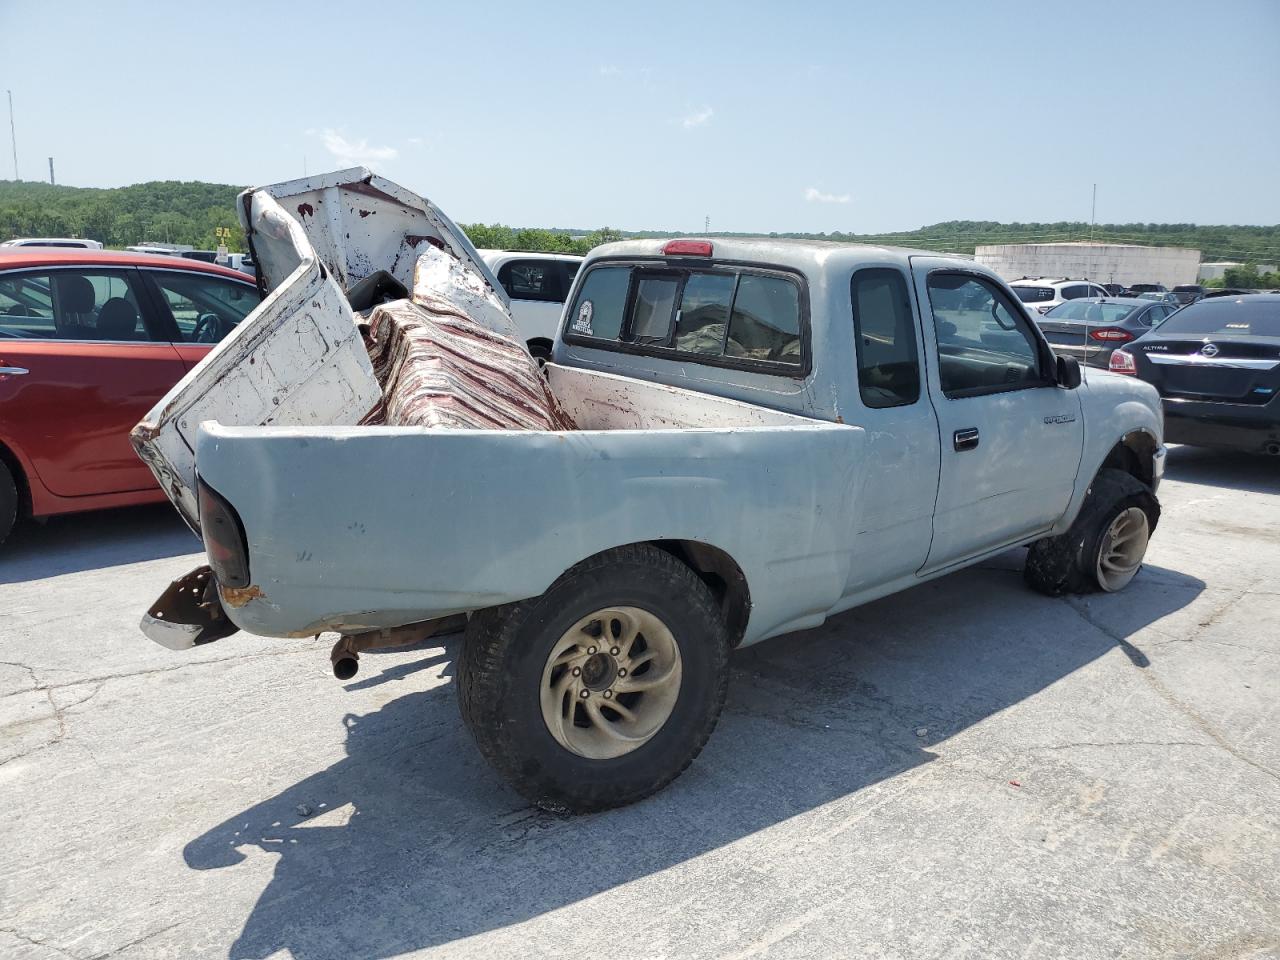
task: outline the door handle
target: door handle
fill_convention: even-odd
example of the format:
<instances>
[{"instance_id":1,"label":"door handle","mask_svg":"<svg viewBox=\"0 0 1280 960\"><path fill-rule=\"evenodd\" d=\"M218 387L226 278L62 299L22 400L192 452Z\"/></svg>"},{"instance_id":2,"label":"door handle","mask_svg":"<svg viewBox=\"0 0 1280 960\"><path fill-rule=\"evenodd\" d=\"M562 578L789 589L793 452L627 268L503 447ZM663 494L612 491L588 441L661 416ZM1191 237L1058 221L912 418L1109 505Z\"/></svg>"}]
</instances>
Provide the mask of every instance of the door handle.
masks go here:
<instances>
[{"instance_id":1,"label":"door handle","mask_svg":"<svg viewBox=\"0 0 1280 960\"><path fill-rule=\"evenodd\" d=\"M975 427L956 429L953 437L954 449L957 451L963 451L977 448L979 444L979 430Z\"/></svg>"},{"instance_id":2,"label":"door handle","mask_svg":"<svg viewBox=\"0 0 1280 960\"><path fill-rule=\"evenodd\" d=\"M27 369L14 366L0 366L0 376L9 375L15 376L26 375L30 372Z\"/></svg>"}]
</instances>

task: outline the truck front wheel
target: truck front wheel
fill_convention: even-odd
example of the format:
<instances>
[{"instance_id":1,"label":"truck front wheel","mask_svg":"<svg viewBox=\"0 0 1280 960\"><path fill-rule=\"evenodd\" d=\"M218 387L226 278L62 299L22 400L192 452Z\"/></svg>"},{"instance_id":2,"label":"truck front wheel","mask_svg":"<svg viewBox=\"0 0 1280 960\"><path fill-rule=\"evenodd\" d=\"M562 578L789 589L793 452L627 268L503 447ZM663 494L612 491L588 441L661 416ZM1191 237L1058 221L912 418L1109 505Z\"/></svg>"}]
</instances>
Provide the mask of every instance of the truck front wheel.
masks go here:
<instances>
[{"instance_id":1,"label":"truck front wheel","mask_svg":"<svg viewBox=\"0 0 1280 960\"><path fill-rule=\"evenodd\" d=\"M1107 468L1099 471L1092 483L1077 518L1065 534L1037 541L1031 545L1024 569L1025 580L1032 588L1051 596L1099 590L1115 592L1127 586L1139 570L1160 513L1158 502L1147 486L1132 475L1117 469Z\"/></svg>"},{"instance_id":2,"label":"truck front wheel","mask_svg":"<svg viewBox=\"0 0 1280 960\"><path fill-rule=\"evenodd\" d=\"M588 812L632 803L658 790L677 777L697 756L716 724L727 690L729 637L712 592L683 562L654 546L638 545L609 550L570 569L540 597L475 613L470 619L457 669L461 713L486 759L525 797L548 810Z\"/></svg>"}]
</instances>

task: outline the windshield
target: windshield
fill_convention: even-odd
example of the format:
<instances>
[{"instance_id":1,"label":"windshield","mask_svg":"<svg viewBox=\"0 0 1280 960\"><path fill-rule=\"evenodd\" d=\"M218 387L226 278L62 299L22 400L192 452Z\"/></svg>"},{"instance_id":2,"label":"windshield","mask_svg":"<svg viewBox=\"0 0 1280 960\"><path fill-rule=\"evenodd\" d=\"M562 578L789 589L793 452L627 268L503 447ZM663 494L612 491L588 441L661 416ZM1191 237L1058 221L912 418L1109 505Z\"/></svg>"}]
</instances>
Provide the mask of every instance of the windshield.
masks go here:
<instances>
[{"instance_id":1,"label":"windshield","mask_svg":"<svg viewBox=\"0 0 1280 960\"><path fill-rule=\"evenodd\" d=\"M1073 321L1111 325L1121 322L1141 307L1128 304L1104 303L1077 300L1066 302L1054 308L1044 315L1045 320Z\"/></svg>"},{"instance_id":2,"label":"windshield","mask_svg":"<svg viewBox=\"0 0 1280 960\"><path fill-rule=\"evenodd\" d=\"M1012 288L1018 298L1025 303L1032 303L1050 301L1054 299L1054 291L1051 287L1028 286L1013 286Z\"/></svg>"},{"instance_id":3,"label":"windshield","mask_svg":"<svg viewBox=\"0 0 1280 960\"><path fill-rule=\"evenodd\" d=\"M1180 334L1223 336L1280 337L1280 299L1254 300L1231 300L1224 298L1198 301L1179 310L1158 326L1161 335Z\"/></svg>"}]
</instances>

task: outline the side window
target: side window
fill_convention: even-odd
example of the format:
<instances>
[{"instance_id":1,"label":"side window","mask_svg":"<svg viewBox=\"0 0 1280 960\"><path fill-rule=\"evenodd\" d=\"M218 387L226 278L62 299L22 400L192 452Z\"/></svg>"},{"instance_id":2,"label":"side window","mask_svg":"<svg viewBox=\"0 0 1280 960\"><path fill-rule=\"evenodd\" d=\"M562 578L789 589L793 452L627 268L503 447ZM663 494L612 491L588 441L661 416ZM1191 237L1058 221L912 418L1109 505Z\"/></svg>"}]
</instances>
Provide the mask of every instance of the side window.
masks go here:
<instances>
[{"instance_id":1,"label":"side window","mask_svg":"<svg viewBox=\"0 0 1280 960\"><path fill-rule=\"evenodd\" d=\"M1070 300L1082 298L1088 295L1088 288L1082 285L1074 284L1076 285L1068 285L1061 288L1060 293L1063 300Z\"/></svg>"},{"instance_id":2,"label":"side window","mask_svg":"<svg viewBox=\"0 0 1280 960\"><path fill-rule=\"evenodd\" d=\"M0 279L0 333L23 338L93 341L148 341L152 339L144 322L134 281L126 271L75 269L8 275Z\"/></svg>"},{"instance_id":3,"label":"side window","mask_svg":"<svg viewBox=\"0 0 1280 960\"><path fill-rule=\"evenodd\" d=\"M930 275L927 283L939 354L939 375L944 395L953 398L1038 386L1042 383L1038 345L1029 328L1029 318L1010 304L991 281L965 274L939 272Z\"/></svg>"},{"instance_id":4,"label":"side window","mask_svg":"<svg viewBox=\"0 0 1280 960\"><path fill-rule=\"evenodd\" d=\"M565 333L608 340L619 340L627 302L632 268L617 266L596 267L588 273L579 291L572 314L567 320Z\"/></svg>"},{"instance_id":5,"label":"side window","mask_svg":"<svg viewBox=\"0 0 1280 960\"><path fill-rule=\"evenodd\" d=\"M1089 287L1089 297L1104 297L1108 296L1107 292L1099 286L1094 285Z\"/></svg>"},{"instance_id":6,"label":"side window","mask_svg":"<svg viewBox=\"0 0 1280 960\"><path fill-rule=\"evenodd\" d=\"M863 403L869 408L885 408L916 403L920 394L920 376L915 329L907 283L900 271L889 268L871 268L854 272L851 283L851 293L860 395Z\"/></svg>"},{"instance_id":7,"label":"side window","mask_svg":"<svg viewBox=\"0 0 1280 960\"><path fill-rule=\"evenodd\" d=\"M800 323L799 289L796 284L778 277L744 274L740 278L733 306L725 352L726 356L777 362L798 366L803 362L799 327Z\"/></svg>"},{"instance_id":8,"label":"side window","mask_svg":"<svg viewBox=\"0 0 1280 960\"><path fill-rule=\"evenodd\" d=\"M155 282L177 325L183 343L218 343L259 304L259 298L255 289L249 285L216 276L174 271L152 270L147 272Z\"/></svg>"},{"instance_id":9,"label":"side window","mask_svg":"<svg viewBox=\"0 0 1280 960\"><path fill-rule=\"evenodd\" d=\"M552 260L515 260L502 265L498 275L499 281L513 299L533 300L545 302L563 302L564 294L561 288L559 262Z\"/></svg>"},{"instance_id":10,"label":"side window","mask_svg":"<svg viewBox=\"0 0 1280 960\"><path fill-rule=\"evenodd\" d=\"M1140 318L1141 322L1145 325L1150 326L1156 325L1166 317L1167 313L1166 309L1161 306L1154 306L1148 310L1144 316Z\"/></svg>"}]
</instances>

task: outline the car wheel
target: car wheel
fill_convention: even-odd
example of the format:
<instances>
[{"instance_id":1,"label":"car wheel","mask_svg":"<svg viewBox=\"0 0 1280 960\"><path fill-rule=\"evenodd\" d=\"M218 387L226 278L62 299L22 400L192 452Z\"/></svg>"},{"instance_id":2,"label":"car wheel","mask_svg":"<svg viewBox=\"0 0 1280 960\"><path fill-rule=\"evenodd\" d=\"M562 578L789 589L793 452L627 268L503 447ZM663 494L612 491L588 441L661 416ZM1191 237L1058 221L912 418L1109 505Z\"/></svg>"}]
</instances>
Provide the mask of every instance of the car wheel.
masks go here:
<instances>
[{"instance_id":1,"label":"car wheel","mask_svg":"<svg viewBox=\"0 0 1280 960\"><path fill-rule=\"evenodd\" d=\"M729 645L728 633L712 592L683 562L654 546L638 545L609 550L570 569L540 597L479 612L471 616L457 667L460 710L483 755L516 790L538 806L555 811L587 812L625 805L655 792L676 778L698 755L717 722L727 690Z\"/></svg>"},{"instance_id":2,"label":"car wheel","mask_svg":"<svg viewBox=\"0 0 1280 960\"><path fill-rule=\"evenodd\" d=\"M18 508L18 492L15 478L6 464L0 460L0 545L4 542L16 523Z\"/></svg>"},{"instance_id":3,"label":"car wheel","mask_svg":"<svg viewBox=\"0 0 1280 960\"><path fill-rule=\"evenodd\" d=\"M1152 533L1158 521L1160 510L1157 500L1145 484L1124 471L1108 468L1099 471L1088 491L1078 517L1067 532L1060 536L1043 539L1032 544L1024 568L1024 578L1032 588L1051 596L1092 591L1116 592L1129 584L1140 569Z\"/></svg>"}]
</instances>

